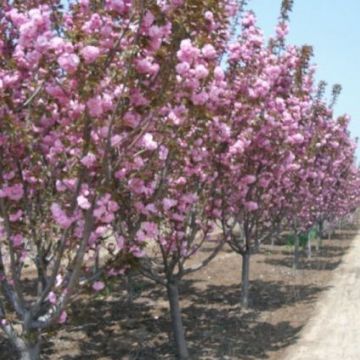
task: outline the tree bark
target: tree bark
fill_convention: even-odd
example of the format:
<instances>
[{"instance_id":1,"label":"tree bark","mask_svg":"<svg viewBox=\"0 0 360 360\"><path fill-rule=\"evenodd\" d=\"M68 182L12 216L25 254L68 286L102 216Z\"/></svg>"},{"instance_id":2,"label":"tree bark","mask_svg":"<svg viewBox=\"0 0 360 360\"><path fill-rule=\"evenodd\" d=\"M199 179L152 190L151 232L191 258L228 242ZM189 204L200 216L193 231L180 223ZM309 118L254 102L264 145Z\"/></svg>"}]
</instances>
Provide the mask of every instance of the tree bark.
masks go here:
<instances>
[{"instance_id":1,"label":"tree bark","mask_svg":"<svg viewBox=\"0 0 360 360\"><path fill-rule=\"evenodd\" d=\"M36 346L28 346L25 348L21 350L21 360L40 360L40 355L39 346L35 345Z\"/></svg>"},{"instance_id":2,"label":"tree bark","mask_svg":"<svg viewBox=\"0 0 360 360\"><path fill-rule=\"evenodd\" d=\"M29 336L33 336L36 338L29 340L23 340L19 341L17 345L20 355L20 360L40 360L40 338L36 335L32 334Z\"/></svg>"},{"instance_id":3,"label":"tree bark","mask_svg":"<svg viewBox=\"0 0 360 360\"><path fill-rule=\"evenodd\" d=\"M167 289L170 308L171 319L173 335L177 351L178 359L183 360L189 360L189 354L186 342L180 307L179 296L178 283L175 281L168 281L167 285Z\"/></svg>"},{"instance_id":4,"label":"tree bark","mask_svg":"<svg viewBox=\"0 0 360 360\"><path fill-rule=\"evenodd\" d=\"M242 255L242 275L241 273L242 280L241 291L242 289L241 296L241 303L244 308L247 308L249 304L249 282L250 262L250 253L251 252L247 251L240 255Z\"/></svg>"},{"instance_id":5,"label":"tree bark","mask_svg":"<svg viewBox=\"0 0 360 360\"><path fill-rule=\"evenodd\" d=\"M309 232L308 235L307 241L308 249L308 258L311 258L312 256L312 242L311 237Z\"/></svg>"},{"instance_id":6,"label":"tree bark","mask_svg":"<svg viewBox=\"0 0 360 360\"><path fill-rule=\"evenodd\" d=\"M294 256L293 269L298 269L299 265L299 255L300 239L298 234L295 234L294 245Z\"/></svg>"},{"instance_id":7,"label":"tree bark","mask_svg":"<svg viewBox=\"0 0 360 360\"><path fill-rule=\"evenodd\" d=\"M133 305L134 301L135 293L134 288L133 275L131 271L130 269L130 271L126 276L126 280L127 298L127 302L129 306Z\"/></svg>"},{"instance_id":8,"label":"tree bark","mask_svg":"<svg viewBox=\"0 0 360 360\"><path fill-rule=\"evenodd\" d=\"M319 221L319 230L317 242L316 249L318 252L322 246L323 229L323 221Z\"/></svg>"}]
</instances>

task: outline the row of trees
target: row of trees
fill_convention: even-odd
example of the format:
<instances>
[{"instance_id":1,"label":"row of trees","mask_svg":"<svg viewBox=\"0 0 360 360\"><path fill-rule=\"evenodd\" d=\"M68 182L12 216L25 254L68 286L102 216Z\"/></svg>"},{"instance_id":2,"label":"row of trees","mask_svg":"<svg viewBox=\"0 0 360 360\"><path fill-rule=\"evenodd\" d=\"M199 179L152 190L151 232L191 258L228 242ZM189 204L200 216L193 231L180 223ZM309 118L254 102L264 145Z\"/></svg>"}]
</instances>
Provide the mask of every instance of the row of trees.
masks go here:
<instances>
[{"instance_id":1,"label":"row of trees","mask_svg":"<svg viewBox=\"0 0 360 360\"><path fill-rule=\"evenodd\" d=\"M334 119L332 108L340 91L336 85L329 103L324 100L324 84L315 85L310 46L299 47L286 44L288 17L292 4L290 0L283 1L276 35L266 42L252 12L244 12L242 1L142 0L73 0L65 11L59 0L4 1L0 9L0 327L25 359L39 359L42 334L50 325L66 322L66 308L81 287L91 286L94 292L102 290L108 279L116 279L135 267L145 276L167 288L177 355L182 359L189 359L179 305L179 286L184 276L205 266L216 256L225 243L242 256L242 304L247 306L250 256L264 241L278 235L285 227L297 234L317 224L346 215L357 207L359 199L359 171L354 162L355 142L349 138L347 115ZM197 266L187 267L187 261L210 243L212 248ZM26 271L35 283L30 290L24 283ZM214 240L215 228L220 228L222 235Z\"/></svg>"}]
</instances>

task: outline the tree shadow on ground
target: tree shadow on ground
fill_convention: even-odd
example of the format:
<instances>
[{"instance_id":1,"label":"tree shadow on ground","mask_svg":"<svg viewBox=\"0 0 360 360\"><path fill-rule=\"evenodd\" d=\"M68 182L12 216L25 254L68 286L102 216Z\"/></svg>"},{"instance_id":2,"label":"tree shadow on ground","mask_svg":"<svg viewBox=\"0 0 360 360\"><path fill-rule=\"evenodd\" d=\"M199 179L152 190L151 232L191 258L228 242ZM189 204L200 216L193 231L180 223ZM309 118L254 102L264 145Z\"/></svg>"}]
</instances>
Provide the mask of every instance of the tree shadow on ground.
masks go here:
<instances>
[{"instance_id":1,"label":"tree shadow on ground","mask_svg":"<svg viewBox=\"0 0 360 360\"><path fill-rule=\"evenodd\" d=\"M332 233L330 239L328 239L329 241L334 240L348 240L354 238L358 233L357 231L353 230L343 230L341 231L337 231L334 233ZM326 236L322 238L325 240L327 239L327 236Z\"/></svg>"},{"instance_id":2,"label":"tree shadow on ground","mask_svg":"<svg viewBox=\"0 0 360 360\"><path fill-rule=\"evenodd\" d=\"M309 259L301 259L298 266L298 270L309 270L330 271L335 269L341 264L341 260L334 261L330 262L327 260L322 260L314 257ZM292 256L280 259L265 259L263 263L273 266L280 266L288 268L293 268L293 258Z\"/></svg>"},{"instance_id":3,"label":"tree shadow on ground","mask_svg":"<svg viewBox=\"0 0 360 360\"><path fill-rule=\"evenodd\" d=\"M187 337L192 348L195 360L209 357L221 359L225 356L247 360L268 358L268 353L288 346L297 340L297 336L302 326L295 327L285 320L274 325L260 320L261 313L265 311L272 311L284 306L298 302L309 302L315 299L316 295L326 288L300 285L289 286L279 282L266 282L259 280L251 281L250 294L251 299L249 310L244 310L238 305L240 300L240 286L236 285L228 286L210 286L204 291L198 291L192 294L192 304L183 310L184 322L187 329Z\"/></svg>"},{"instance_id":4,"label":"tree shadow on ground","mask_svg":"<svg viewBox=\"0 0 360 360\"><path fill-rule=\"evenodd\" d=\"M17 358L17 354L16 350L8 339L4 338L2 333L0 333L0 360L12 360Z\"/></svg>"},{"instance_id":5,"label":"tree shadow on ground","mask_svg":"<svg viewBox=\"0 0 360 360\"><path fill-rule=\"evenodd\" d=\"M204 289L194 280L184 280L181 287L181 297L183 301L183 319L192 359L205 359L209 358L222 359L227 356L245 360L266 359L269 352L278 350L295 342L302 326L294 326L285 320L274 324L261 320L262 311L272 311L283 306L297 302L309 302L324 288L299 285L290 286L279 282L267 282L256 280L251 282L251 296L253 300L249 309L245 310L239 306L240 292L240 285L224 286L209 286ZM96 299L86 303L79 302L72 307L72 322L60 336L60 341L75 341L78 348L78 353L64 355L61 360L81 360L102 358L111 359L166 360L175 359L174 348L169 339L170 330L169 315L164 289L150 284L141 278L146 296L138 297L130 307L122 297L109 300ZM52 359L53 343L48 343L44 352L46 355L45 359ZM157 302L157 312L155 317L153 302L155 298ZM80 339L77 334L79 326L84 334ZM159 308L159 302L164 303Z\"/></svg>"},{"instance_id":6,"label":"tree shadow on ground","mask_svg":"<svg viewBox=\"0 0 360 360\"><path fill-rule=\"evenodd\" d=\"M317 251L315 251L314 256L316 257L327 258L336 257L340 257L342 256L349 250L350 246L344 246L328 245L327 243L327 245L321 248Z\"/></svg>"},{"instance_id":7,"label":"tree shadow on ground","mask_svg":"<svg viewBox=\"0 0 360 360\"><path fill-rule=\"evenodd\" d=\"M310 302L316 299L318 293L327 289L327 287L323 287L306 285L289 285L282 282L255 280L250 281L250 298L249 311L273 311L287 305L299 302ZM219 305L235 307L241 310L239 305L241 296L240 284L229 286L218 286L212 285L207 287L206 291L196 292L191 296L193 303L199 306Z\"/></svg>"}]
</instances>

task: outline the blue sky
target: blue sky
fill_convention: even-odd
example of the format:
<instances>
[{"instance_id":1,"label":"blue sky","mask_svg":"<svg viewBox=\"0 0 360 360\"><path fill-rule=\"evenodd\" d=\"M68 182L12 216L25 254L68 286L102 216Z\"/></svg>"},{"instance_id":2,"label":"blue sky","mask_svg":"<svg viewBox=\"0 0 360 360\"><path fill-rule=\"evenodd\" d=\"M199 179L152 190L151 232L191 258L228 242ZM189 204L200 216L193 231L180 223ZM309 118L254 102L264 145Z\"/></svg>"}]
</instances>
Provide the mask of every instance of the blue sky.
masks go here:
<instances>
[{"instance_id":1,"label":"blue sky","mask_svg":"<svg viewBox=\"0 0 360 360\"><path fill-rule=\"evenodd\" d=\"M331 86L336 83L340 83L343 89L335 108L336 115L347 113L352 117L350 130L353 137L360 137L360 23L359 19L360 13L360 0L295 0L293 11L290 17L290 31L288 42L300 45L307 44L314 46L314 61L317 66L317 80L324 80ZM268 37L273 33L278 17L281 0L250 0L247 8L255 11L260 26ZM357 157L360 160L360 150L358 146Z\"/></svg>"}]
</instances>

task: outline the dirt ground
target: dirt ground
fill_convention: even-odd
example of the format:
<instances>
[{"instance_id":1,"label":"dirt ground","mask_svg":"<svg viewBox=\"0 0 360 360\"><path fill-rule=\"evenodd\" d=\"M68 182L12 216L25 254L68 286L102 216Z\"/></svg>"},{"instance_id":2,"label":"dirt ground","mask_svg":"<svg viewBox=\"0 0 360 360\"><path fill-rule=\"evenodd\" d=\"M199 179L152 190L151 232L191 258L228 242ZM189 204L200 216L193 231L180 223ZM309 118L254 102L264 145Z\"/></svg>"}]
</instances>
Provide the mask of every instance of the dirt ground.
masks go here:
<instances>
[{"instance_id":1,"label":"dirt ground","mask_svg":"<svg viewBox=\"0 0 360 360\"><path fill-rule=\"evenodd\" d=\"M315 314L302 331L300 339L294 346L291 346L285 359L288 360L360 360L360 265L359 261L360 245L360 235L358 235L352 244L350 251L346 254L331 283L331 288L322 297L318 303Z\"/></svg>"},{"instance_id":2,"label":"dirt ground","mask_svg":"<svg viewBox=\"0 0 360 360\"><path fill-rule=\"evenodd\" d=\"M336 233L331 240L324 240L322 248L309 259L303 254L299 270L295 272L292 268L292 249L285 244L272 247L268 245L263 246L260 253L253 256L251 260L251 303L248 310L244 310L238 305L240 297L240 283L241 257L225 249L209 266L183 281L181 291L184 323L192 360L215 360L219 359L254 360L261 359L278 360L284 357L288 347L297 341L303 328L316 309L316 303L323 291L329 288L333 275L333 270L337 268L357 231L350 229ZM136 276L134 280L134 300L132 304L128 303L124 283L119 283L110 296L100 295L95 299L84 295L69 310L71 321L64 326L52 329L44 340L43 358L49 360L166 360L175 359L173 348L169 342L169 313L164 289ZM0 336L0 359L9 360L16 359L12 347Z\"/></svg>"}]
</instances>

